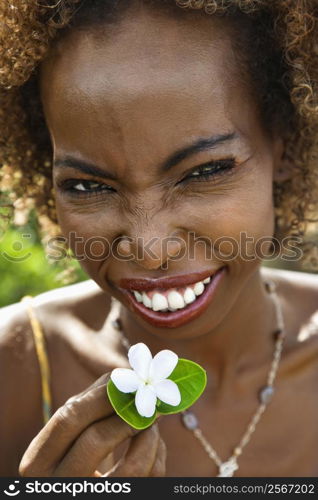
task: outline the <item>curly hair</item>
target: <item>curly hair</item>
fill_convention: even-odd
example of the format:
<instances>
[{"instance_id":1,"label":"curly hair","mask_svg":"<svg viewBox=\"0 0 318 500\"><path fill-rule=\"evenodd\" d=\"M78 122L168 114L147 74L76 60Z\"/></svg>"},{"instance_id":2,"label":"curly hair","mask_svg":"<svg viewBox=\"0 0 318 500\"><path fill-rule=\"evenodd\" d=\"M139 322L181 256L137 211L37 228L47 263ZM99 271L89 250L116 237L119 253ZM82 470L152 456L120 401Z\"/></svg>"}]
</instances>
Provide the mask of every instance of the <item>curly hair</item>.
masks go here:
<instances>
[{"instance_id":1,"label":"curly hair","mask_svg":"<svg viewBox=\"0 0 318 500\"><path fill-rule=\"evenodd\" d=\"M285 157L292 165L292 176L284 181L274 181L275 235L278 241L287 236L302 238L303 261L318 269L318 263L316 242L307 237L313 224L317 222L318 182L318 5L316 0L139 0L157 7L169 9L179 15L185 15L185 11L200 10L208 15L222 16L232 21L237 36L233 42L238 47L237 56L248 65L249 73L258 97L264 123L270 130L277 129L285 141ZM57 37L73 27L114 21L118 12L139 2L85 0L0 0L1 39L0 44L0 188L3 194L7 193L15 211L24 211L27 215L31 209L35 209L42 233L49 236L61 234L56 214L52 176L52 149L38 93L38 68L48 54Z\"/></svg>"}]
</instances>

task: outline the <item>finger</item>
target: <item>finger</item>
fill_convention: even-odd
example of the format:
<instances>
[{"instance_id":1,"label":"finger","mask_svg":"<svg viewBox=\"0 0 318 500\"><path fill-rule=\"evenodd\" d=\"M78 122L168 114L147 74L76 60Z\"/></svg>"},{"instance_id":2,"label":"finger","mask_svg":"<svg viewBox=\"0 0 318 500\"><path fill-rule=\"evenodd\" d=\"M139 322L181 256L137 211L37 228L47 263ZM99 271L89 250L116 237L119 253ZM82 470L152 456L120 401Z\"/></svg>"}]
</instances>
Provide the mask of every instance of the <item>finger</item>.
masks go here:
<instances>
[{"instance_id":1,"label":"finger","mask_svg":"<svg viewBox=\"0 0 318 500\"><path fill-rule=\"evenodd\" d=\"M166 446L162 438L160 436L159 440L157 454L154 464L150 472L149 476L152 477L165 477L166 471L166 461L167 453Z\"/></svg>"},{"instance_id":2,"label":"finger","mask_svg":"<svg viewBox=\"0 0 318 500\"><path fill-rule=\"evenodd\" d=\"M114 411L107 397L106 388L110 375L105 373L102 385L93 384L93 387L81 394L74 396L56 411L49 421L32 441L23 456L19 468L19 474L30 476L49 475L55 469L56 465L63 457L76 438L90 425L94 422L113 414Z\"/></svg>"},{"instance_id":3,"label":"finger","mask_svg":"<svg viewBox=\"0 0 318 500\"><path fill-rule=\"evenodd\" d=\"M119 444L141 431L134 429L116 415L114 415L96 422L84 430L55 469L54 476L59 477L77 477L92 476L105 457L109 455Z\"/></svg>"},{"instance_id":4,"label":"finger","mask_svg":"<svg viewBox=\"0 0 318 500\"><path fill-rule=\"evenodd\" d=\"M86 388L81 392L67 399L66 403L72 402L77 399L77 398L82 396L93 389L107 384L110 378L110 373L105 373L93 383L88 387Z\"/></svg>"},{"instance_id":5,"label":"finger","mask_svg":"<svg viewBox=\"0 0 318 500\"><path fill-rule=\"evenodd\" d=\"M126 454L110 472L106 473L106 477L148 477L153 466L156 458L160 437L158 425L154 423L151 427L141 432L132 439Z\"/></svg>"}]
</instances>

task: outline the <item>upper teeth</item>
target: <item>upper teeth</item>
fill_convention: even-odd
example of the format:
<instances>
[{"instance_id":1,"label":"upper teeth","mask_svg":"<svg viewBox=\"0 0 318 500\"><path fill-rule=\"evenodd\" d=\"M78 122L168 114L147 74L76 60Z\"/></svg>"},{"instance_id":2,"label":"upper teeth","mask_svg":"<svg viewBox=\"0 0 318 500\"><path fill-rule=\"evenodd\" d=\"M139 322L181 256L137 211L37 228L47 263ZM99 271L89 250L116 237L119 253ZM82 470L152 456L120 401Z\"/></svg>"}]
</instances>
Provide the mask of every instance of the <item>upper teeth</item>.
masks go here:
<instances>
[{"instance_id":1,"label":"upper teeth","mask_svg":"<svg viewBox=\"0 0 318 500\"><path fill-rule=\"evenodd\" d=\"M142 294L137 291L134 291L135 298L136 298L138 302L142 302L143 301Z\"/></svg>"},{"instance_id":2,"label":"upper teeth","mask_svg":"<svg viewBox=\"0 0 318 500\"><path fill-rule=\"evenodd\" d=\"M202 294L204 290L204 286L203 282L199 282L197 283L196 283L194 287L194 292L196 296L197 294L197 296Z\"/></svg>"},{"instance_id":3,"label":"upper teeth","mask_svg":"<svg viewBox=\"0 0 318 500\"><path fill-rule=\"evenodd\" d=\"M142 293L142 298L143 302L146 307L152 307L152 302L150 298L149 298L145 292Z\"/></svg>"},{"instance_id":4,"label":"upper teeth","mask_svg":"<svg viewBox=\"0 0 318 500\"><path fill-rule=\"evenodd\" d=\"M171 309L174 310L180 309L184 307L185 307L185 302L182 294L176 291L170 291L168 295L168 303Z\"/></svg>"},{"instance_id":5,"label":"upper teeth","mask_svg":"<svg viewBox=\"0 0 318 500\"><path fill-rule=\"evenodd\" d=\"M185 307L196 299L196 297L202 294L205 287L204 285L209 283L212 279L209 277L192 285L187 286L183 293L176 291L178 290L172 289L166 296L159 292L155 292L151 298L144 292L133 291L135 297L137 301L144 304L147 308L151 308L155 311L168 311L166 310L174 311Z\"/></svg>"},{"instance_id":6,"label":"upper teeth","mask_svg":"<svg viewBox=\"0 0 318 500\"><path fill-rule=\"evenodd\" d=\"M167 298L163 295L159 293L155 293L153 297L152 298L151 305L152 309L156 311L160 310L167 309L169 305L168 302Z\"/></svg>"},{"instance_id":7,"label":"upper teeth","mask_svg":"<svg viewBox=\"0 0 318 500\"><path fill-rule=\"evenodd\" d=\"M184 300L186 304L190 304L191 303L196 299L196 295L192 288L188 287L183 295Z\"/></svg>"}]
</instances>

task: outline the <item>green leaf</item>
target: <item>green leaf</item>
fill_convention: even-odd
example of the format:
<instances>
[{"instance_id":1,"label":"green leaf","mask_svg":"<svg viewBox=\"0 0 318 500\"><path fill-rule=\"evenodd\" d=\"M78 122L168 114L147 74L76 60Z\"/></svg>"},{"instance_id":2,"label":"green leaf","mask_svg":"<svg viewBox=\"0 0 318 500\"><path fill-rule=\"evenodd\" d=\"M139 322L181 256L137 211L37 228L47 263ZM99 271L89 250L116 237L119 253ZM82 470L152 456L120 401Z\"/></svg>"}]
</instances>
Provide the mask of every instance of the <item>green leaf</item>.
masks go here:
<instances>
[{"instance_id":1,"label":"green leaf","mask_svg":"<svg viewBox=\"0 0 318 500\"><path fill-rule=\"evenodd\" d=\"M156 411L153 416L148 418L140 415L137 410L135 404L135 393L124 393L120 391L117 388L111 380L107 384L107 394L110 401L114 409L119 416L131 426L137 429L144 429L148 427L155 421L156 417Z\"/></svg>"},{"instance_id":2,"label":"green leaf","mask_svg":"<svg viewBox=\"0 0 318 500\"><path fill-rule=\"evenodd\" d=\"M172 414L181 412L190 407L202 394L206 386L207 379L205 370L195 362L181 358L171 375L168 378L174 381L178 385L181 395L181 403L177 406L171 406L160 401L157 410L162 414Z\"/></svg>"},{"instance_id":3,"label":"green leaf","mask_svg":"<svg viewBox=\"0 0 318 500\"><path fill-rule=\"evenodd\" d=\"M151 418L142 417L138 412L135 405L135 393L124 393L118 390L114 384L110 379L107 385L107 395L116 413L131 426L137 429L144 429L152 425L159 414L171 414L178 413L190 407L202 394L206 386L207 379L205 370L199 365L192 361L181 358L172 373L168 378L178 384L181 395L181 403L177 406L168 405L158 400L157 401L155 414Z\"/></svg>"}]
</instances>

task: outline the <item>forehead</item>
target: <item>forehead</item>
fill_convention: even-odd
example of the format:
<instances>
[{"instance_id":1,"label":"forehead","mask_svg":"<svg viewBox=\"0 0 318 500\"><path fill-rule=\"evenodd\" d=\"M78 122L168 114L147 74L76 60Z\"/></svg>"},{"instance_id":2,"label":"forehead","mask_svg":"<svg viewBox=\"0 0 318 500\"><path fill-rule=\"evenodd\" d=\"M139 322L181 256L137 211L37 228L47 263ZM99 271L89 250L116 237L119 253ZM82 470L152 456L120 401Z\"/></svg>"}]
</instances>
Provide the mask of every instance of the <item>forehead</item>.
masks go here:
<instances>
[{"instance_id":1,"label":"forehead","mask_svg":"<svg viewBox=\"0 0 318 500\"><path fill-rule=\"evenodd\" d=\"M115 129L128 130L134 136L143 129L146 135L150 128L158 135L163 128L174 134L203 134L230 130L238 119L237 127L247 128L253 116L249 107L247 86L243 83L244 70L239 68L232 46L231 30L228 22L196 12L175 18L145 9L138 12L126 13L119 23L82 30L73 30L58 42L41 68L41 87L43 103L49 126L56 139L75 141L80 139L77 124L84 122L94 136L99 133L96 128L106 130L110 139ZM220 128L211 131L216 124Z\"/></svg>"},{"instance_id":2,"label":"forehead","mask_svg":"<svg viewBox=\"0 0 318 500\"><path fill-rule=\"evenodd\" d=\"M189 88L197 90L190 95L194 97L205 92L221 93L220 83L227 84L233 83L234 71L236 63L231 41L229 26L225 22L197 12L193 12L178 19L147 10L142 11L127 13L118 24L92 28L88 30L72 31L55 46L49 58L42 66L42 86L45 96L58 100L62 97L71 103L79 97L94 96L107 99L119 99L130 98L132 93L137 96L153 92L157 94L175 90L186 93Z\"/></svg>"}]
</instances>

